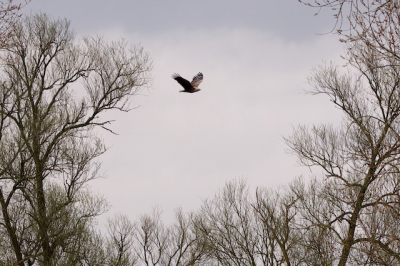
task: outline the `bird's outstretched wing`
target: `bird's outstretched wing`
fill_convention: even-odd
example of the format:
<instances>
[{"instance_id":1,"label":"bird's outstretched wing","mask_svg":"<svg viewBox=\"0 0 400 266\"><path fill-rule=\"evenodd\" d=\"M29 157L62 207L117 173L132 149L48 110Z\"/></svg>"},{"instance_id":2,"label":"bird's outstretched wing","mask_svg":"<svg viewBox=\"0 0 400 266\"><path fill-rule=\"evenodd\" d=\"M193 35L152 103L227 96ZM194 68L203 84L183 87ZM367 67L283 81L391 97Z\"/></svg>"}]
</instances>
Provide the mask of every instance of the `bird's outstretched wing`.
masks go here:
<instances>
[{"instance_id":1,"label":"bird's outstretched wing","mask_svg":"<svg viewBox=\"0 0 400 266\"><path fill-rule=\"evenodd\" d=\"M193 90L193 85L187 80L181 77L179 74L175 73L172 76L172 78L176 80L184 89L189 91Z\"/></svg>"},{"instance_id":2,"label":"bird's outstretched wing","mask_svg":"<svg viewBox=\"0 0 400 266\"><path fill-rule=\"evenodd\" d=\"M191 84L193 87L197 88L202 81L203 81L203 75L200 71L198 74L194 76L192 81Z\"/></svg>"}]
</instances>

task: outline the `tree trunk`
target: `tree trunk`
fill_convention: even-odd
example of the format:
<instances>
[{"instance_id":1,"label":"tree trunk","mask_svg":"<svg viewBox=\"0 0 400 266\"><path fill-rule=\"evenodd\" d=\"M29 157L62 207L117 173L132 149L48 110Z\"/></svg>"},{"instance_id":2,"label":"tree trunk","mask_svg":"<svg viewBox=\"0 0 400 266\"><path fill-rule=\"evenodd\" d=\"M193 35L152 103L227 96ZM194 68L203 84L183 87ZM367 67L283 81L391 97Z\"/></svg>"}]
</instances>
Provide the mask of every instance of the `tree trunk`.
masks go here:
<instances>
[{"instance_id":1,"label":"tree trunk","mask_svg":"<svg viewBox=\"0 0 400 266\"><path fill-rule=\"evenodd\" d=\"M46 207L46 203L44 189L43 184L44 186L43 178L40 173L36 175L36 191L37 211L37 215L39 231L39 235L41 243L43 254L43 266L52 266L52 253L48 235L48 223Z\"/></svg>"},{"instance_id":2,"label":"tree trunk","mask_svg":"<svg viewBox=\"0 0 400 266\"><path fill-rule=\"evenodd\" d=\"M347 262L350 252L351 248L354 243L354 237L358 219L359 217L360 212L362 209L362 203L364 202L365 194L366 191L370 183L370 178L366 177L364 184L361 188L360 193L359 191L354 209L354 210L351 216L347 236L343 244L342 253L341 252L340 260L338 266L345 266Z\"/></svg>"},{"instance_id":3,"label":"tree trunk","mask_svg":"<svg viewBox=\"0 0 400 266\"><path fill-rule=\"evenodd\" d=\"M17 262L17 266L24 266L23 258L21 250L16 233L15 232L15 228L11 225L11 221L8 212L6 203L1 188L0 191L0 202L2 210L3 217L6 229L13 248Z\"/></svg>"}]
</instances>

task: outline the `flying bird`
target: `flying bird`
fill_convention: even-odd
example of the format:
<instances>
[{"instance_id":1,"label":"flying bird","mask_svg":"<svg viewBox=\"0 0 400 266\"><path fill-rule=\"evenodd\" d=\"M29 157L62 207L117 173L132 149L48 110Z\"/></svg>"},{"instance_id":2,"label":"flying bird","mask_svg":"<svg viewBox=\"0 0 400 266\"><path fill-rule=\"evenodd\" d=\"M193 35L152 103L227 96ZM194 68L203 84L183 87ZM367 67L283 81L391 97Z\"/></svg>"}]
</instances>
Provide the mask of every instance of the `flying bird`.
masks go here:
<instances>
[{"instance_id":1,"label":"flying bird","mask_svg":"<svg viewBox=\"0 0 400 266\"><path fill-rule=\"evenodd\" d=\"M203 81L203 75L200 71L198 74L194 76L192 81L190 82L187 80L183 78L178 74L176 73L172 75L172 78L176 80L184 89L184 90L179 91L182 92L193 93L201 90L202 89L198 88L199 84Z\"/></svg>"}]
</instances>

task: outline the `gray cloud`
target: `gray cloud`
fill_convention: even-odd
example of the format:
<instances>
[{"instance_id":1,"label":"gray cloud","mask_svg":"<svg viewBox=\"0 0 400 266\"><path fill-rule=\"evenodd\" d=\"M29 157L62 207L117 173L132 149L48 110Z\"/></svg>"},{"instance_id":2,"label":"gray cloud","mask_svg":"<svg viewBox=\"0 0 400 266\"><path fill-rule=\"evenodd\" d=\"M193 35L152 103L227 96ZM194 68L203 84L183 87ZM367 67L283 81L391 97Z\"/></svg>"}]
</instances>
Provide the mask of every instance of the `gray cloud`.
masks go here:
<instances>
[{"instance_id":1,"label":"gray cloud","mask_svg":"<svg viewBox=\"0 0 400 266\"><path fill-rule=\"evenodd\" d=\"M133 218L155 206L160 206L167 218L172 217L173 209L182 206L184 210L196 209L204 198L211 196L229 179L245 177L251 186L268 186L283 184L300 174L308 174L308 169L297 167L295 158L285 153L286 146L281 138L290 134L293 125L301 123L339 122L338 113L325 98L305 96L303 90L308 88L306 80L311 68L323 60L338 60L342 49L335 36L315 34L329 30L333 22L330 16L312 17L315 10L309 9L294 1L201 1L111 1L99 3L95 1L67 1L33 0L24 11L35 12L39 10L58 16L69 18L78 33L103 35L107 39L115 39L122 36L132 43L141 43L154 60L153 86L134 99L133 104L141 107L129 113L108 113L116 121L112 128L120 134L116 136L101 131L106 142L111 148L101 159L108 178L93 182L93 188L106 196L113 206L112 212L124 212ZM170 76L174 71L189 79L200 70L204 73L204 80L201 85L202 91L195 94L179 94L179 86Z\"/></svg>"},{"instance_id":2,"label":"gray cloud","mask_svg":"<svg viewBox=\"0 0 400 266\"><path fill-rule=\"evenodd\" d=\"M212 0L196 1L175 0L171 1L153 1L141 0L129 1L125 0L101 1L90 0L86 1L72 0L68 1L36 0L27 6L24 12L35 12L39 11L51 13L56 17L66 17L71 19L73 26L80 32L97 31L110 27L120 27L127 31L142 34L159 34L173 29L180 30L197 30L202 29L206 30L218 28L250 28L258 30L266 30L287 39L309 39L312 35L328 32L334 26L332 14L326 13L313 17L317 10L303 5L294 0L268 1L263 0L245 1L236 0L228 1L216 1Z\"/></svg>"}]
</instances>

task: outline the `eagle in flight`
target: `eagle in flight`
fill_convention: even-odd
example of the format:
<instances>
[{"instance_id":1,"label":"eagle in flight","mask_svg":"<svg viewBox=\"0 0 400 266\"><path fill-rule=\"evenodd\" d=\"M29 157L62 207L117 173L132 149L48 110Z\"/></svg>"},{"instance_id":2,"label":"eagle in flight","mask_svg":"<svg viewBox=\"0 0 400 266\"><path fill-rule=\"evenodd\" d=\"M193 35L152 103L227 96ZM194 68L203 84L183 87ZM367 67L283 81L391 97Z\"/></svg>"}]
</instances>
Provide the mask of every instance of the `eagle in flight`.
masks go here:
<instances>
[{"instance_id":1,"label":"eagle in flight","mask_svg":"<svg viewBox=\"0 0 400 266\"><path fill-rule=\"evenodd\" d=\"M203 75L200 71L198 74L194 76L192 81L190 82L187 80L183 78L178 74L176 73L172 75L172 78L176 80L184 89L184 90L179 91L182 92L193 93L201 90L202 89L198 88L199 84L203 81Z\"/></svg>"}]
</instances>

